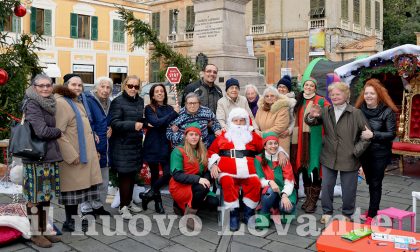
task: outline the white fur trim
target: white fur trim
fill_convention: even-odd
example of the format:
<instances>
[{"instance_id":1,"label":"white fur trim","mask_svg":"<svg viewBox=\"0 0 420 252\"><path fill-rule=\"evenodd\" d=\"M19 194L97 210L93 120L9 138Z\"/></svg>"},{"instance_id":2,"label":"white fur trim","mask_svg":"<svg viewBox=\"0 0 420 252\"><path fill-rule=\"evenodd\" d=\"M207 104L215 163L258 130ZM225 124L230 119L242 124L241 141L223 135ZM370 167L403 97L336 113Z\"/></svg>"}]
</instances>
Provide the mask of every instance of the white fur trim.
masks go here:
<instances>
[{"instance_id":1,"label":"white fur trim","mask_svg":"<svg viewBox=\"0 0 420 252\"><path fill-rule=\"evenodd\" d=\"M213 154L208 160L208 169L211 170L211 169L213 165L213 164L217 164L219 162L220 158L221 157L217 154Z\"/></svg>"},{"instance_id":2,"label":"white fur trim","mask_svg":"<svg viewBox=\"0 0 420 252\"><path fill-rule=\"evenodd\" d=\"M239 206L239 200L235 200L237 201L229 202L223 201L223 207L226 209L231 209L238 208Z\"/></svg>"},{"instance_id":3,"label":"white fur trim","mask_svg":"<svg viewBox=\"0 0 420 252\"><path fill-rule=\"evenodd\" d=\"M288 197L289 196L292 194L294 187L294 182L289 180L285 180L284 182L284 186L282 192L286 193Z\"/></svg>"},{"instance_id":4,"label":"white fur trim","mask_svg":"<svg viewBox=\"0 0 420 252\"><path fill-rule=\"evenodd\" d=\"M243 158L235 158L236 168L237 171L236 176L238 178L248 178L250 174L249 175L249 170L247 162L247 158L245 157Z\"/></svg>"},{"instance_id":5,"label":"white fur trim","mask_svg":"<svg viewBox=\"0 0 420 252\"><path fill-rule=\"evenodd\" d=\"M244 204L249 207L249 208L254 209L257 207L258 203L259 202L252 201L251 199L244 197L243 200Z\"/></svg>"},{"instance_id":6,"label":"white fur trim","mask_svg":"<svg viewBox=\"0 0 420 252\"><path fill-rule=\"evenodd\" d=\"M261 186L263 188L269 185L269 181L271 181L266 179L267 178L260 178Z\"/></svg>"}]
</instances>

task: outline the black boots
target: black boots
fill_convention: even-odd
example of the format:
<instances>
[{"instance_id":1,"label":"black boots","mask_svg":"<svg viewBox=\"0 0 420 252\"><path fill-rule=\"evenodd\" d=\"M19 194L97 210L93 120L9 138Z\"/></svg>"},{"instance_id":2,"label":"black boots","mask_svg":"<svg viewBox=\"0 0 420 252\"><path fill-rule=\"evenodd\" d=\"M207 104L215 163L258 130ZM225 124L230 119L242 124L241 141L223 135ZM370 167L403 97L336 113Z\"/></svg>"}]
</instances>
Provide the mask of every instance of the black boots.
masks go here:
<instances>
[{"instance_id":1,"label":"black boots","mask_svg":"<svg viewBox=\"0 0 420 252\"><path fill-rule=\"evenodd\" d=\"M230 211L230 231L234 232L239 230L240 223L239 222L239 208L235 208Z\"/></svg>"},{"instance_id":2,"label":"black boots","mask_svg":"<svg viewBox=\"0 0 420 252\"><path fill-rule=\"evenodd\" d=\"M139 196L142 200L142 206L143 210L147 210L148 208L148 203L152 201L153 199L155 202L155 211L160 214L164 214L165 212L163 207L161 195L159 191L155 192L153 191L155 190L151 189L148 192L144 193L140 193Z\"/></svg>"}]
</instances>

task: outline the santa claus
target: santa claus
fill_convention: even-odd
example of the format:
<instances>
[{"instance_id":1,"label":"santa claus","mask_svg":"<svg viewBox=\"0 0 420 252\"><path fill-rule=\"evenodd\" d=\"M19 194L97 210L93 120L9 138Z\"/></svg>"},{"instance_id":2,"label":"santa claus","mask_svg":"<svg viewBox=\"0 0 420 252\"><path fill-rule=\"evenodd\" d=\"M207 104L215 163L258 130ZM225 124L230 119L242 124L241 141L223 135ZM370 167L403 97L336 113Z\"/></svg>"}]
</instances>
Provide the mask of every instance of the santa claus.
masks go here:
<instances>
[{"instance_id":1,"label":"santa claus","mask_svg":"<svg viewBox=\"0 0 420 252\"><path fill-rule=\"evenodd\" d=\"M253 132L250 123L249 115L246 110L239 108L234 108L230 113L227 121L228 125L227 131L217 137L208 150L208 154L209 160L208 164L213 178L218 179L223 191L223 197L225 208L230 210L230 231L237 231L239 228L239 190L242 190L243 198L243 202L245 206L244 213L244 221L247 225L249 218L255 214L255 209L260 199L260 192L261 184L257 175L254 163L254 159L256 155L262 152L263 148L262 138L257 133ZM282 162L286 162L287 158L284 154L280 154Z\"/></svg>"}]
</instances>

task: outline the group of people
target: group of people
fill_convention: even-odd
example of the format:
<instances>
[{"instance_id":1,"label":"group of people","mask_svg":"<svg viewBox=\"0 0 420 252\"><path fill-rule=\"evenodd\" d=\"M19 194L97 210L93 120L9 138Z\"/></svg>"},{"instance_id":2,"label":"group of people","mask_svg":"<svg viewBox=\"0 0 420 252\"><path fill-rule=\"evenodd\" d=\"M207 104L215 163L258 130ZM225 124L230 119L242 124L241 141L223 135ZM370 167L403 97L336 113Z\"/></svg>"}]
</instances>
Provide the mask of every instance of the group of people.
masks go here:
<instances>
[{"instance_id":1,"label":"group of people","mask_svg":"<svg viewBox=\"0 0 420 252\"><path fill-rule=\"evenodd\" d=\"M48 142L47 156L41 161L24 160L24 194L27 201L28 214L37 214L40 220L32 229L40 231L41 235L33 235L31 239L38 246L49 247L60 238L45 234L47 214L43 209L54 196L64 205L66 216L62 231L74 231L75 217L80 207L83 228L87 228L87 216L109 215L104 206L109 180L109 169L115 169L118 176L120 199L119 212L123 219L130 219L153 201L156 213L165 214L160 191L167 183L173 200L174 213L195 215L202 206L214 210L219 204L219 199L212 194L211 186L215 183L221 187L223 205L230 211L230 230L239 230L241 205L246 224L259 208L255 221L256 228L268 228L271 220L278 221L278 213L293 214L297 206L297 180L302 174L306 199L301 208L308 213L315 212L322 188L322 223L327 223L333 214L333 191L339 171L343 193L342 213L349 219L355 209L358 170L362 166L369 186L370 202L366 222L370 223L378 212L381 196L381 187L385 168L390 161L392 140L395 136L395 113L397 109L380 81L374 78L367 81L354 107L349 104L350 90L346 84L337 81L328 87L330 101L316 93L318 83L313 77L302 83L303 90L295 95L290 77L286 75L278 82L277 87L266 87L261 97L256 87L250 84L245 87L245 96L240 95L240 82L233 78L227 80L225 94L215 82L218 72L216 65L209 64L203 69L203 78L186 86L181 98L181 107L168 105L168 96L164 84L154 84L149 91L150 103L146 107L140 95L140 78L129 75L122 84L122 92L111 101L112 80L106 77L98 78L91 92L83 92L82 78L75 74L64 75L64 84L53 87L51 80L47 75L37 75L27 89L23 109L26 120L30 122L36 135ZM141 208L132 202L132 195L136 177L144 161L148 164L151 175L151 189L139 195L142 201ZM194 229L195 221L188 219L187 228Z\"/></svg>"}]
</instances>

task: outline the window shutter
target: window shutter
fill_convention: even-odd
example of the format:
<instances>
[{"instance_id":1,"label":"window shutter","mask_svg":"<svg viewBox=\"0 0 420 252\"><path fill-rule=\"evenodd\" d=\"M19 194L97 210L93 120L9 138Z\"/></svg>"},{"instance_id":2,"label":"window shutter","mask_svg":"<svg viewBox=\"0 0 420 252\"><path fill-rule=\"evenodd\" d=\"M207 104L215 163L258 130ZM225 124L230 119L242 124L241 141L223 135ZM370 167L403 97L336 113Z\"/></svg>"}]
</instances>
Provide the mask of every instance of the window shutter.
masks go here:
<instances>
[{"instance_id":1,"label":"window shutter","mask_svg":"<svg viewBox=\"0 0 420 252\"><path fill-rule=\"evenodd\" d=\"M78 38L78 15L74 13L70 13L71 18L70 27L70 37L73 38Z\"/></svg>"},{"instance_id":2,"label":"window shutter","mask_svg":"<svg viewBox=\"0 0 420 252\"><path fill-rule=\"evenodd\" d=\"M124 22L119 20L119 24L120 38L120 42L123 43L125 42L125 38L124 27Z\"/></svg>"},{"instance_id":3,"label":"window shutter","mask_svg":"<svg viewBox=\"0 0 420 252\"><path fill-rule=\"evenodd\" d=\"M294 60L294 39L288 39L288 59L290 60Z\"/></svg>"},{"instance_id":4,"label":"window shutter","mask_svg":"<svg viewBox=\"0 0 420 252\"><path fill-rule=\"evenodd\" d=\"M157 13L156 18L156 30L159 35L160 33L160 13L161 12Z\"/></svg>"},{"instance_id":5,"label":"window shutter","mask_svg":"<svg viewBox=\"0 0 420 252\"><path fill-rule=\"evenodd\" d=\"M118 40L119 34L118 30L119 26L118 24L118 20L113 20L113 42L119 42Z\"/></svg>"},{"instance_id":6,"label":"window shutter","mask_svg":"<svg viewBox=\"0 0 420 252\"><path fill-rule=\"evenodd\" d=\"M286 60L286 41L287 40L283 39L281 41L281 60L284 61Z\"/></svg>"},{"instance_id":7,"label":"window shutter","mask_svg":"<svg viewBox=\"0 0 420 252\"><path fill-rule=\"evenodd\" d=\"M30 22L30 33L35 34L36 32L36 12L37 12L35 7L31 7Z\"/></svg>"},{"instance_id":8,"label":"window shutter","mask_svg":"<svg viewBox=\"0 0 420 252\"><path fill-rule=\"evenodd\" d=\"M94 41L98 40L98 17L96 16L91 16L91 40L96 40Z\"/></svg>"},{"instance_id":9,"label":"window shutter","mask_svg":"<svg viewBox=\"0 0 420 252\"><path fill-rule=\"evenodd\" d=\"M259 24L265 24L265 0L259 0Z\"/></svg>"},{"instance_id":10,"label":"window shutter","mask_svg":"<svg viewBox=\"0 0 420 252\"><path fill-rule=\"evenodd\" d=\"M169 13L169 34L171 34L173 30L173 10L170 10Z\"/></svg>"},{"instance_id":11,"label":"window shutter","mask_svg":"<svg viewBox=\"0 0 420 252\"><path fill-rule=\"evenodd\" d=\"M52 11L50 10L44 9L44 35L49 36L53 35L52 34Z\"/></svg>"},{"instance_id":12,"label":"window shutter","mask_svg":"<svg viewBox=\"0 0 420 252\"><path fill-rule=\"evenodd\" d=\"M341 0L341 18L344 20L348 20L348 0Z\"/></svg>"},{"instance_id":13,"label":"window shutter","mask_svg":"<svg viewBox=\"0 0 420 252\"><path fill-rule=\"evenodd\" d=\"M254 25L258 24L258 0L252 0L252 24Z\"/></svg>"},{"instance_id":14,"label":"window shutter","mask_svg":"<svg viewBox=\"0 0 420 252\"><path fill-rule=\"evenodd\" d=\"M14 32L20 33L21 27L21 25L20 18L15 16L14 14L12 17L12 25L11 29L13 33ZM17 27L17 32L16 29L16 25Z\"/></svg>"}]
</instances>

